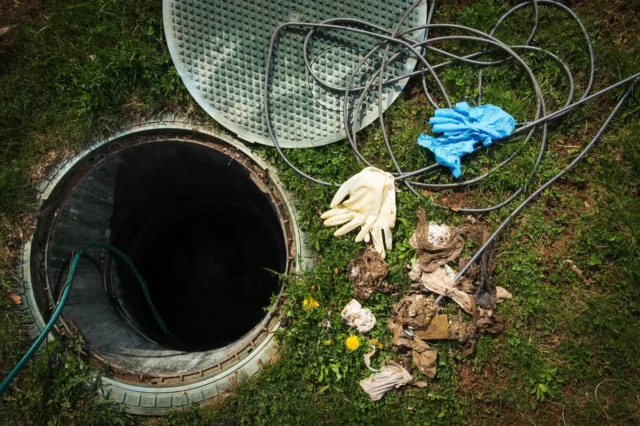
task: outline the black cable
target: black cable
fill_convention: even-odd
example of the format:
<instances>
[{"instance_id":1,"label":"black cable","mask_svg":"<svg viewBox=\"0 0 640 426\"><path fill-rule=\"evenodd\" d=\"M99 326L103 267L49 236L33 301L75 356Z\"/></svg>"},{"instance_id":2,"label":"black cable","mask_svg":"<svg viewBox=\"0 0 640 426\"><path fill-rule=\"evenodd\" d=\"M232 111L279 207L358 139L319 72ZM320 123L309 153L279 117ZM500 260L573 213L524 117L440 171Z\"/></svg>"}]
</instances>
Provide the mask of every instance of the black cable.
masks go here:
<instances>
[{"instance_id":1,"label":"black cable","mask_svg":"<svg viewBox=\"0 0 640 426\"><path fill-rule=\"evenodd\" d=\"M389 29L358 19L336 18L317 23L288 22L277 27L271 36L265 70L264 112L268 131L275 148L285 163L302 176L321 185L340 185L315 178L296 167L286 156L279 143L271 122L269 102L272 65L276 43L281 32L290 29L308 31L304 39L302 53L307 73L318 83L329 91L344 92L343 117L346 137L358 160L367 165L372 166L359 150L356 135L360 128L359 118L365 101L372 93L376 93L380 127L386 150L394 166L394 178L404 183L416 196L421 196L415 187L437 189L466 187L482 181L517 157L537 132L541 132L540 148L523 185L499 203L485 208L460 208L455 210L464 213L484 213L501 209L522 194L533 179L544 157L548 140L548 124L566 115L584 103L622 86L630 85L594 138L566 168L530 194L497 228L487 241L458 274L456 281L495 239L511 220L534 198L541 193L580 161L601 136L640 79L639 72L591 95L595 79L595 57L591 40L581 20L569 7L552 0L530 0L514 6L502 15L489 33L461 25L432 22L436 4L434 0L428 8L427 23L400 31L408 17L420 4L422 0L417 0L405 12L395 28ZM516 63L526 74L535 94L536 110L533 120L518 123L511 136L495 143L504 144L519 140L526 131L522 146L504 160L480 176L465 181L450 183L426 183L408 179L442 168L436 163L411 172L403 170L395 157L383 116L382 103L385 87L414 76L420 76L425 95L434 108L440 108L427 83L427 75L433 79L438 97L450 108L450 98L436 72L461 63L479 67L478 80L478 104L481 104L483 69L507 63ZM589 76L586 89L575 103L575 83L570 67L551 51L532 45L540 24L540 6L554 7L565 13L576 22L582 33L587 48L589 61ZM379 43L364 55L349 76L344 87L338 87L322 80L311 68L309 45L315 36L325 31L343 31L370 37ZM546 103L539 83L530 67L516 51L543 53L559 64L567 78L568 94L564 106L553 112L547 112ZM513 14L527 7L533 7L533 26L524 44L508 46L494 36L499 27ZM481 50L461 57L431 45L442 41L466 41L480 43ZM385 71L394 61L412 59L417 61L418 68L404 75L385 77ZM380 60L376 68L361 86L353 85L360 71L379 51ZM431 29L463 33L428 38ZM426 57L427 53L444 56L446 61L432 64ZM477 60L484 56L507 55L499 59L487 61ZM425 33L420 41L409 36L419 32ZM350 96L359 94L350 109ZM451 210L448 206L432 204L441 208ZM389 56L391 48L400 50Z\"/></svg>"}]
</instances>

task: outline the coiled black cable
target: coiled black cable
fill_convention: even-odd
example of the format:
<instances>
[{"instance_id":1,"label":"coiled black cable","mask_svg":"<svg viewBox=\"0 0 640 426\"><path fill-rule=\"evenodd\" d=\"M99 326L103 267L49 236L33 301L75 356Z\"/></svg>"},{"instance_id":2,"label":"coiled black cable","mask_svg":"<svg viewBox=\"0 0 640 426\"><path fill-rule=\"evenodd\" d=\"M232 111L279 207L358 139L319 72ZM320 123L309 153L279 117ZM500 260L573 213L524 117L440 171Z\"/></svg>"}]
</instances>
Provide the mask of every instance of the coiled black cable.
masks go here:
<instances>
[{"instance_id":1,"label":"coiled black cable","mask_svg":"<svg viewBox=\"0 0 640 426\"><path fill-rule=\"evenodd\" d=\"M302 52L308 75L328 90L344 93L344 127L348 141L358 159L367 166L372 166L358 149L357 132L360 128L358 118L368 96L376 89L379 117L379 124L385 147L395 169L392 173L396 180L403 182L416 196L421 196L415 187L435 189L460 188L479 183L512 161L524 148L519 149L481 176L456 183L426 183L409 179L442 168L438 163L412 171L403 170L395 157L382 113L383 87L414 76L421 77L422 88L430 104L435 108L440 108L427 83L426 76L432 77L439 98L450 108L451 100L437 73L450 65L462 63L480 67L478 78L478 104L481 104L483 69L510 61L516 64L523 70L531 84L535 95L536 111L533 120L517 124L512 135L497 143L509 143L524 138L523 146L529 143L536 132L541 131L540 147L526 182L504 200L492 206L483 208L460 208L455 210L464 213L485 213L501 209L526 191L544 157L548 140L548 123L566 115L586 102L620 87L629 86L595 136L568 166L535 190L509 214L456 277L456 282L508 224L524 207L578 163L600 138L640 80L639 72L591 95L595 77L595 57L592 42L580 18L567 6L552 0L530 0L514 6L502 15L489 33L456 24L432 23L437 1L432 0L428 11L426 24L400 31L409 16L424 0L417 0L405 12L395 28L389 29L358 19L338 18L315 23L288 22L277 27L271 35L265 70L265 90L263 104L268 132L275 148L285 163L301 176L321 185L340 185L321 180L309 175L291 163L280 146L271 122L269 100L272 65L276 43L281 33L287 29L308 30L304 40ZM547 50L531 45L539 28L540 6L554 7L565 13L577 23L584 37L589 59L589 75L586 89L574 103L575 83L569 67L555 54ZM316 34L324 31L345 31L370 37L380 42L363 56L350 75L343 88L325 82L312 71L308 45ZM530 51L544 53L559 65L566 75L569 86L567 99L562 108L549 112L539 83L530 67L516 51ZM510 46L493 36L509 16L526 7L533 7L534 20L531 31L524 44ZM461 57L431 45L442 41L464 41L478 43L481 48L478 52ZM406 74L385 79L385 69L396 60L414 58L420 67ZM382 54L378 66L362 86L353 86L357 76L364 65L382 48ZM432 64L426 59L426 52L431 52L447 57L448 61ZM461 32L456 35L446 35L429 38L430 29ZM506 58L490 61L478 60L484 56L497 53L506 54ZM354 93L359 95L350 109L350 98ZM423 33L422 41L410 36ZM400 51L388 56L392 47ZM448 206L433 204L441 208L451 210Z\"/></svg>"}]
</instances>

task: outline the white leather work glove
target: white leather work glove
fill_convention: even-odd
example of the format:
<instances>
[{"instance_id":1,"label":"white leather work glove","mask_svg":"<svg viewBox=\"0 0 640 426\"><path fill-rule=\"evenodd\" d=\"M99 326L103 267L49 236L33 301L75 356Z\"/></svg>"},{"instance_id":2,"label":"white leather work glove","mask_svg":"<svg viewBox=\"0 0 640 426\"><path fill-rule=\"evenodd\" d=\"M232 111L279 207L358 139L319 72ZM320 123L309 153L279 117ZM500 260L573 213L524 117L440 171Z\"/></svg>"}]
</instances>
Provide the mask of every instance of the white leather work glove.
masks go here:
<instances>
[{"instance_id":1,"label":"white leather work glove","mask_svg":"<svg viewBox=\"0 0 640 426\"><path fill-rule=\"evenodd\" d=\"M380 255L383 260L386 256L385 245L387 250L391 250L393 244L391 229L395 227L396 217L396 206L395 187L393 178L390 179L389 185L385 186L385 190L383 197L382 205L378 216L375 221L370 231L370 235L374 245L375 249ZM368 233L364 239L367 244L370 240ZM384 240L383 237L383 231L384 233Z\"/></svg>"},{"instance_id":2,"label":"white leather work glove","mask_svg":"<svg viewBox=\"0 0 640 426\"><path fill-rule=\"evenodd\" d=\"M393 176L383 171L373 167L367 167L357 174L353 176L342 185L335 195L330 205L331 209L321 215L325 226L331 226L344 225L333 234L340 237L358 227L362 227L355 239L356 243L363 240L369 241L371 232L376 225L374 241L377 250L384 258L384 247L381 232L385 230L385 236L388 242L388 247L391 247L391 233L386 231L395 225L395 189ZM378 218L384 205L384 218ZM347 201L342 201L348 196Z\"/></svg>"}]
</instances>

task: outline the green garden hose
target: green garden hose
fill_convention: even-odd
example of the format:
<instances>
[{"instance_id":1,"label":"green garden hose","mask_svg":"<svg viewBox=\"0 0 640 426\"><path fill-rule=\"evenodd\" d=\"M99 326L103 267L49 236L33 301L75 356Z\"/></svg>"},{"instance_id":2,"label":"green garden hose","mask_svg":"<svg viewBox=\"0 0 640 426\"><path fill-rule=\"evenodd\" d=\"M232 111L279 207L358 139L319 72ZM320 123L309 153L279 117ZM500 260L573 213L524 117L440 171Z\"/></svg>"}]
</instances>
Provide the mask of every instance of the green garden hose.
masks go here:
<instances>
[{"instance_id":1,"label":"green garden hose","mask_svg":"<svg viewBox=\"0 0 640 426\"><path fill-rule=\"evenodd\" d=\"M133 264L129 257L115 247L99 242L89 242L81 247L73 256L70 266L68 277L63 289L60 299L51 317L41 333L18 363L9 373L0 385L0 398L6 391L11 383L22 369L33 356L55 324L67 300L77 269L80 258L89 248L96 247L107 250L119 257L128 267L134 275L143 292L146 301L156 322L164 333L182 346L182 342L175 336L171 333L157 311L150 298L148 288L144 280Z\"/></svg>"}]
</instances>

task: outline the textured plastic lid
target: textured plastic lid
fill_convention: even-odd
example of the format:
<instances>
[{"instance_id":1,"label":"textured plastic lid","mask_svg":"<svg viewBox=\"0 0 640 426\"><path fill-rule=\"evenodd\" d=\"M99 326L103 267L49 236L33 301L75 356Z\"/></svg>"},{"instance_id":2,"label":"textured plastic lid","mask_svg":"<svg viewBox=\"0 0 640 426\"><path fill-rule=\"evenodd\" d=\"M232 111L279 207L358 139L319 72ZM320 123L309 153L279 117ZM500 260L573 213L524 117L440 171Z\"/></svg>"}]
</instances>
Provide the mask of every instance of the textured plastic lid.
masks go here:
<instances>
[{"instance_id":1,"label":"textured plastic lid","mask_svg":"<svg viewBox=\"0 0 640 426\"><path fill-rule=\"evenodd\" d=\"M358 18L393 30L413 0L314 1L310 0L285 1L199 0L164 0L163 9L165 31L171 56L178 72L192 96L210 116L245 141L271 145L263 113L264 79L265 64L271 35L278 25L289 21L318 22L333 18ZM271 118L278 140L283 147L308 147L328 144L345 138L342 107L344 92L332 91L317 83L306 71L303 58L303 41L308 30L282 30L275 49L269 97ZM314 73L333 86L343 86L363 56L380 43L372 38L343 31L318 31L310 44L309 55ZM362 128L378 118L377 94L372 92L367 98L361 119ZM406 58L389 65L385 78L404 75L414 69L416 60ZM389 107L407 83L405 79L385 88L382 108ZM426 23L426 1L413 11L403 28ZM363 82L374 69L378 58L374 55L356 76L356 84Z\"/></svg>"}]
</instances>

